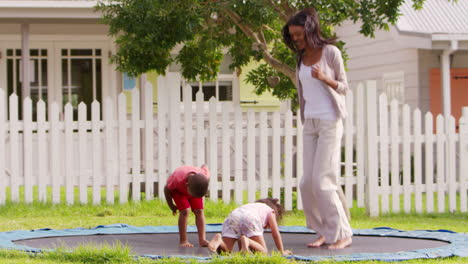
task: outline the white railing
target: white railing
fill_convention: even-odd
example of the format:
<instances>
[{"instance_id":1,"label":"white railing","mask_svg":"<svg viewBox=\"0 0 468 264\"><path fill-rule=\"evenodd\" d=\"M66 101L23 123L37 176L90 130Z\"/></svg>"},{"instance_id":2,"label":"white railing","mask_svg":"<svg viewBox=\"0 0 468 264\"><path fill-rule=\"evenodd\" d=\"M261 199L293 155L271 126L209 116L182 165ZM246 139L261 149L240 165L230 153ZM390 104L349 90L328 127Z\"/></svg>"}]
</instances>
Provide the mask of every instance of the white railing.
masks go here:
<instances>
[{"instance_id":1,"label":"white railing","mask_svg":"<svg viewBox=\"0 0 468 264\"><path fill-rule=\"evenodd\" d=\"M196 108L190 100L185 100L181 109L180 94L178 77L170 75L158 84L158 112L153 111L152 87L147 85L142 108L138 89L131 92L132 112L127 114L126 94L120 94L116 103L107 97L102 107L98 101L92 104L91 120L87 120L87 106L81 102L78 108L78 120L73 120L72 105L65 105L63 119L57 104L51 103L46 121L46 105L42 101L37 104L37 116L33 122L31 101L28 97L23 103L23 119L18 119L18 99L16 95L9 96L9 115L0 106L0 204L4 204L6 200L31 202L35 200L62 203L60 193L65 190L65 203L87 203L89 191L93 205L101 203L101 190L105 190L105 202L113 203L117 192L120 203L141 199L141 183L145 183L146 200L163 193L164 182L172 170L183 164L208 165L212 173L208 197L213 200L243 202L244 191L249 202L255 200L257 191L261 196L283 197L282 202L287 210L293 209L293 194L299 191L297 187L302 173L302 128L300 122L291 111L281 112L243 112L240 108L211 99L207 111L201 92L197 94ZM398 102L394 101L389 105L384 94L377 99L375 82L367 80L346 96L349 115L344 124L342 176L341 180L349 206L355 199L359 207L366 206L371 215L388 212L409 211L445 212L445 198L447 193L449 211L457 211L457 202L462 213L467 211L468 151L468 126L464 118L459 121L459 133L455 132L455 119L438 116L435 135L430 112L425 115L423 134L420 110L415 110L411 115L409 107L405 105L401 114ZM184 87L184 98L191 98L191 87ZM5 102L5 92L0 88L0 102ZM301 197L297 194L297 208L302 209ZM24 190L24 197L20 197L20 185ZM164 96L165 90L175 94ZM10 189L10 197L6 196L6 189ZM175 88L163 90L164 85ZM78 196L74 196L74 190L78 188ZM400 209L400 196L404 198ZM129 182L132 189L129 197ZM46 190L51 187L51 194Z\"/></svg>"}]
</instances>

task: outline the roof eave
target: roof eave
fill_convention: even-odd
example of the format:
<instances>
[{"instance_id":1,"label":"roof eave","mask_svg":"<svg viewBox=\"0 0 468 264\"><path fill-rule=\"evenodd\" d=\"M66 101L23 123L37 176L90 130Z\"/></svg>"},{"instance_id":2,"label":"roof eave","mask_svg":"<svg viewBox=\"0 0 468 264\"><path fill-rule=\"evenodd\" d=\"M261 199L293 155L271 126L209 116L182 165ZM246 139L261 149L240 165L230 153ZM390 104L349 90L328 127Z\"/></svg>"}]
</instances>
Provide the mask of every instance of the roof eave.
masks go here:
<instances>
[{"instance_id":1,"label":"roof eave","mask_svg":"<svg viewBox=\"0 0 468 264\"><path fill-rule=\"evenodd\" d=\"M429 49L432 47L431 34L424 33L420 32L409 31L405 30L400 30L397 25L396 27L392 27L390 31L392 35L392 36L398 43L400 45L404 47L410 48Z\"/></svg>"},{"instance_id":2,"label":"roof eave","mask_svg":"<svg viewBox=\"0 0 468 264\"><path fill-rule=\"evenodd\" d=\"M458 42L458 49L468 49L468 34L456 33L433 33L419 32L407 30L400 30L397 25L392 33L398 35L393 37L403 46L410 48L428 49L439 50L443 50L451 47L453 41Z\"/></svg>"}]
</instances>

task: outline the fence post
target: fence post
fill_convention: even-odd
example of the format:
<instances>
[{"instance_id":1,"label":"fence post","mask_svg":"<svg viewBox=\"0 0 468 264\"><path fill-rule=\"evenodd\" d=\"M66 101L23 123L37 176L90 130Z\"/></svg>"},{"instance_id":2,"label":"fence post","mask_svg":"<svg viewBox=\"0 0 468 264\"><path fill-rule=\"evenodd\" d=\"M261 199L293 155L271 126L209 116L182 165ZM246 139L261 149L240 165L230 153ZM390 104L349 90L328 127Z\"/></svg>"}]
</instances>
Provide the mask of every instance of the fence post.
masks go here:
<instances>
[{"instance_id":1,"label":"fence post","mask_svg":"<svg viewBox=\"0 0 468 264\"><path fill-rule=\"evenodd\" d=\"M145 183L146 200L152 200L154 196L154 185L153 185L155 181L154 176L154 132L153 99L153 87L151 83L147 82L144 87L145 92L144 107L145 128L144 129L144 139L145 145L143 146L145 155L145 177L146 185Z\"/></svg>"},{"instance_id":2,"label":"fence post","mask_svg":"<svg viewBox=\"0 0 468 264\"><path fill-rule=\"evenodd\" d=\"M366 194L367 196L367 211L370 216L378 216L379 212L378 203L378 183L377 179L378 175L377 164L378 161L377 156L377 112L376 81L370 80L365 82L366 92L366 105L367 109L366 114L366 128L367 133L366 142L367 149L366 150L366 166L367 186Z\"/></svg>"},{"instance_id":3,"label":"fence post","mask_svg":"<svg viewBox=\"0 0 468 264\"><path fill-rule=\"evenodd\" d=\"M18 179L20 174L19 169L19 138L18 103L18 97L16 94L12 94L9 98L9 118L10 128L9 126L10 134L10 171L10 175L11 201L15 202L19 202L19 186ZM53 192L57 189L54 181L53 188ZM50 141L54 144L59 140L55 141ZM52 167L55 168L56 166ZM51 171L54 172L54 170ZM53 201L56 202L56 200Z\"/></svg>"},{"instance_id":4,"label":"fence post","mask_svg":"<svg viewBox=\"0 0 468 264\"><path fill-rule=\"evenodd\" d=\"M460 206L461 212L465 213L468 211L467 198L468 164L465 162L468 158L468 107L462 107L462 117L459 121L459 129L460 141L459 139L460 147L459 164L460 168L459 172L460 192Z\"/></svg>"},{"instance_id":5,"label":"fence post","mask_svg":"<svg viewBox=\"0 0 468 264\"><path fill-rule=\"evenodd\" d=\"M366 131L365 124L365 88L363 83L359 83L356 90L356 129L356 146L357 180L357 203L358 207L364 207L366 202L365 191L365 161L366 157L365 142L365 135Z\"/></svg>"},{"instance_id":6,"label":"fence post","mask_svg":"<svg viewBox=\"0 0 468 264\"><path fill-rule=\"evenodd\" d=\"M181 160L181 139L180 108L181 104L180 99L180 92L181 76L177 73L173 73L169 72L167 75L167 87L164 89L168 89L169 97L169 110L168 114L169 122L169 131L168 135L169 141L169 168L171 172L180 166ZM199 167L202 164L198 164Z\"/></svg>"},{"instance_id":7,"label":"fence post","mask_svg":"<svg viewBox=\"0 0 468 264\"><path fill-rule=\"evenodd\" d=\"M6 107L2 106L0 108L0 204L4 204L6 200L5 189L6 176L5 169L5 154L6 150L5 143L6 121ZM0 87L0 102L6 102L5 98L5 94L4 90Z\"/></svg>"},{"instance_id":8,"label":"fence post","mask_svg":"<svg viewBox=\"0 0 468 264\"><path fill-rule=\"evenodd\" d=\"M158 79L158 93L157 124L157 135L158 167L158 173L157 177L158 185L158 195L160 199L164 199L164 188L168 174L167 169L167 149L166 140L167 132L166 134L167 118L168 107L167 96L166 77L160 76Z\"/></svg>"}]
</instances>

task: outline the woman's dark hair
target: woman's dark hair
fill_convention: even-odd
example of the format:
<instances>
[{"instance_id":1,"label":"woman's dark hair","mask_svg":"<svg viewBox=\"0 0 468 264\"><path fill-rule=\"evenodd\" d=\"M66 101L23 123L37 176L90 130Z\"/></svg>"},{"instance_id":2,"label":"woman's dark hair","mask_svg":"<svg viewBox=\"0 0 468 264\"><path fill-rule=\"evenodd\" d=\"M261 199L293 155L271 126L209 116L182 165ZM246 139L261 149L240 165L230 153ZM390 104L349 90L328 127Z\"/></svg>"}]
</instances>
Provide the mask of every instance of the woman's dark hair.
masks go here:
<instances>
[{"instance_id":1,"label":"woman's dark hair","mask_svg":"<svg viewBox=\"0 0 468 264\"><path fill-rule=\"evenodd\" d=\"M260 199L255 202L265 203L266 204L274 210L275 212L277 222L280 222L284 213L284 208L279 203L279 199L273 198L263 198L265 199Z\"/></svg>"},{"instance_id":2,"label":"woman's dark hair","mask_svg":"<svg viewBox=\"0 0 468 264\"><path fill-rule=\"evenodd\" d=\"M322 47L327 44L333 44L336 42L336 38L325 38L321 35L320 24L317 12L314 8L310 7L302 10L293 15L287 22L282 29L283 40L289 48L297 53L301 53L303 52L297 49L294 42L291 37L289 30L289 26L300 26L304 27L305 36L305 40L308 45L312 47Z\"/></svg>"}]
</instances>

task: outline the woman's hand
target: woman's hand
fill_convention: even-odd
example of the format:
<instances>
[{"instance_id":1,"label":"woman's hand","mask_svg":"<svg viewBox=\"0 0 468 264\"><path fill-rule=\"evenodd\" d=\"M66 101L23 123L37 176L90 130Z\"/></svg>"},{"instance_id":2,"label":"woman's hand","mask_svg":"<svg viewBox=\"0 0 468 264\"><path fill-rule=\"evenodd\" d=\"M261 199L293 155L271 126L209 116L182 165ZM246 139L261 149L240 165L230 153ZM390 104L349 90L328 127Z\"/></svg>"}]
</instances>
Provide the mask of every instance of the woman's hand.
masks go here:
<instances>
[{"instance_id":1,"label":"woman's hand","mask_svg":"<svg viewBox=\"0 0 468 264\"><path fill-rule=\"evenodd\" d=\"M312 77L313 77L317 79L322 81L326 81L327 77L322 71L319 65L316 65L312 67L312 73L311 71Z\"/></svg>"},{"instance_id":2,"label":"woman's hand","mask_svg":"<svg viewBox=\"0 0 468 264\"><path fill-rule=\"evenodd\" d=\"M335 90L338 88L338 82L332 79L327 77L325 73L323 72L322 71L319 65L315 65L317 66L313 66L312 69L311 73L312 77L317 79L323 82Z\"/></svg>"}]
</instances>

